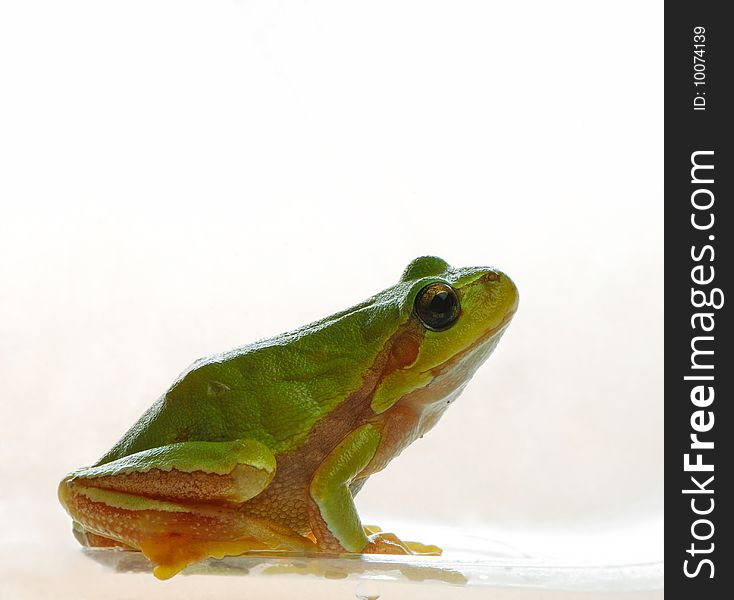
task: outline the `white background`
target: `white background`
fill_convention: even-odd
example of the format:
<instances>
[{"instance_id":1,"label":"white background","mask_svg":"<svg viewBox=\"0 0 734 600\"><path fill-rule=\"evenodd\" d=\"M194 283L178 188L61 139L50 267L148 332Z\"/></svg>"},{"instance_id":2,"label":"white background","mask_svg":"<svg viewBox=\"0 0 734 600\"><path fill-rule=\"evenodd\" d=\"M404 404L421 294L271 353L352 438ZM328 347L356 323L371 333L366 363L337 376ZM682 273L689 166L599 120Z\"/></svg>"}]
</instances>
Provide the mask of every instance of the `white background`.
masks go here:
<instances>
[{"instance_id":1,"label":"white background","mask_svg":"<svg viewBox=\"0 0 734 600\"><path fill-rule=\"evenodd\" d=\"M42 595L72 575L90 587L55 587L72 598L109 587L109 576L79 554L55 495L56 483L67 471L98 459L191 360L301 325L346 307L394 283L410 259L430 252L458 266L493 264L511 273L521 291L520 312L495 353L439 425L367 484L357 501L366 522L410 520L550 537L620 528L644 532L624 540L631 560L661 557L662 473L662 3L619 2L607 7L586 2L237 2L8 2L0 7L0 350L2 473L0 558L15 589ZM561 551L609 558L610 549L591 536L588 545ZM145 576L128 576L125 585L163 594Z\"/></svg>"}]
</instances>

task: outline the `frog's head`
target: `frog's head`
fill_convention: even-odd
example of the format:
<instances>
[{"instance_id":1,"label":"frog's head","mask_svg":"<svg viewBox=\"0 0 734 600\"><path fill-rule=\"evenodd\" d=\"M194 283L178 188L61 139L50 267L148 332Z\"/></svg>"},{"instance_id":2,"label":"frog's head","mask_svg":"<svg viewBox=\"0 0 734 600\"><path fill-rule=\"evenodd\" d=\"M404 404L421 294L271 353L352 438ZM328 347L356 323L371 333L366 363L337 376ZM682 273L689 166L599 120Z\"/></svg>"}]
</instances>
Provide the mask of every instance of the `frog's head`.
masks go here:
<instances>
[{"instance_id":1,"label":"frog's head","mask_svg":"<svg viewBox=\"0 0 734 600\"><path fill-rule=\"evenodd\" d=\"M440 258L425 256L413 260L405 270L398 285L391 290L401 307L402 324L391 341L390 353L385 370L373 396L372 407L379 414L402 400L424 407L436 405L446 406L458 395L476 370L492 352L508 325L518 305L518 292L512 280L502 272L488 267L453 268Z\"/></svg>"}]
</instances>

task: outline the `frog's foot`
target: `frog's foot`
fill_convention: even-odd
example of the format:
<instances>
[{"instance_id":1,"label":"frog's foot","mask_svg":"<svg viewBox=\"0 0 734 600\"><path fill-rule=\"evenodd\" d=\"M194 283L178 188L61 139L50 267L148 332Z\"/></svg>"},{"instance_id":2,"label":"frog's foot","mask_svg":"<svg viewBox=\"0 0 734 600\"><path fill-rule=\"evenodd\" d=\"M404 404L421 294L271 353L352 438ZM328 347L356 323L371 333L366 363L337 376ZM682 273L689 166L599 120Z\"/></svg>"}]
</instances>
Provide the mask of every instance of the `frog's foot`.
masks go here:
<instances>
[{"instance_id":1,"label":"frog's foot","mask_svg":"<svg viewBox=\"0 0 734 600\"><path fill-rule=\"evenodd\" d=\"M369 541L363 552L365 554L400 554L415 555L438 556L442 554L442 549L434 545L428 545L412 541L404 541L398 538L395 534L381 531L383 530L376 526L364 526L364 531Z\"/></svg>"},{"instance_id":2,"label":"frog's foot","mask_svg":"<svg viewBox=\"0 0 734 600\"><path fill-rule=\"evenodd\" d=\"M106 545L105 538L142 551L155 565L154 574L161 579L171 577L188 565L211 557L220 558L253 550L282 550L306 552L316 547L312 541L283 526L243 513L240 507L267 486L275 473L275 459L261 443L243 440L231 442L185 442L138 453L113 462L75 472L65 479L59 487L59 498L72 517L86 533L82 541L92 545Z\"/></svg>"},{"instance_id":3,"label":"frog's foot","mask_svg":"<svg viewBox=\"0 0 734 600\"><path fill-rule=\"evenodd\" d=\"M253 536L227 540L215 540L172 533L149 538L139 543L141 551L155 566L153 572L158 579L168 579L190 565L210 558L221 559L227 556L236 556L253 551L294 551L305 552L307 545L300 536L291 532L285 535L279 535L271 530L266 533L262 531L258 535L266 535L267 542Z\"/></svg>"}]
</instances>

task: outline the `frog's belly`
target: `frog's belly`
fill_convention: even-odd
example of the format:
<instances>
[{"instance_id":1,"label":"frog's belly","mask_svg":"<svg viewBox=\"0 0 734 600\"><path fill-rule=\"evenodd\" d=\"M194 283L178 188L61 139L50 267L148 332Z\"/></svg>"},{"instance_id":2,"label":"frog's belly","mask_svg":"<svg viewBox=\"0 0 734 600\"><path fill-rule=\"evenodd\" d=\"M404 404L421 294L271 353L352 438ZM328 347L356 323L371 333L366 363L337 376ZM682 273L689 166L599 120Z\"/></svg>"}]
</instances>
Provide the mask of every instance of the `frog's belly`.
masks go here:
<instances>
[{"instance_id":1,"label":"frog's belly","mask_svg":"<svg viewBox=\"0 0 734 600\"><path fill-rule=\"evenodd\" d=\"M253 516L282 524L301 535L306 535L310 530L308 511L310 497L308 490L312 474L298 469L296 465L283 464L279 462L276 472L276 476L267 488L257 496L244 504L240 509L244 514Z\"/></svg>"}]
</instances>

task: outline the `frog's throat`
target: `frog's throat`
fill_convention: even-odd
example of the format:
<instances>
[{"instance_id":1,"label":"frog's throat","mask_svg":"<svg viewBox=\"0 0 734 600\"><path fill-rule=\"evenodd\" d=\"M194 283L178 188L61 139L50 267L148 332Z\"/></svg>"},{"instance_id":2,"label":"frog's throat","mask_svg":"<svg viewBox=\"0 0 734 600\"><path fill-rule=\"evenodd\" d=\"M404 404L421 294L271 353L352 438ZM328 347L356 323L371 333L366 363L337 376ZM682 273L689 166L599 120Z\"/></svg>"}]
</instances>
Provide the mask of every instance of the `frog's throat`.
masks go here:
<instances>
[{"instance_id":1,"label":"frog's throat","mask_svg":"<svg viewBox=\"0 0 734 600\"><path fill-rule=\"evenodd\" d=\"M511 320L514 310L505 315L500 323L481 334L463 349L441 363L421 372L423 383L404 392L395 402L391 408L419 415L419 422L414 425L417 435L422 435L431 428L446 409L460 394L475 372L492 352ZM390 407L386 412L390 412Z\"/></svg>"},{"instance_id":2,"label":"frog's throat","mask_svg":"<svg viewBox=\"0 0 734 600\"><path fill-rule=\"evenodd\" d=\"M430 375L434 378L444 373L463 361L475 351L479 347L492 338L496 337L498 339L509 325L517 309L513 308L505 315L500 323L484 332L464 348L456 353L446 360L432 367L421 372L422 375Z\"/></svg>"}]
</instances>

